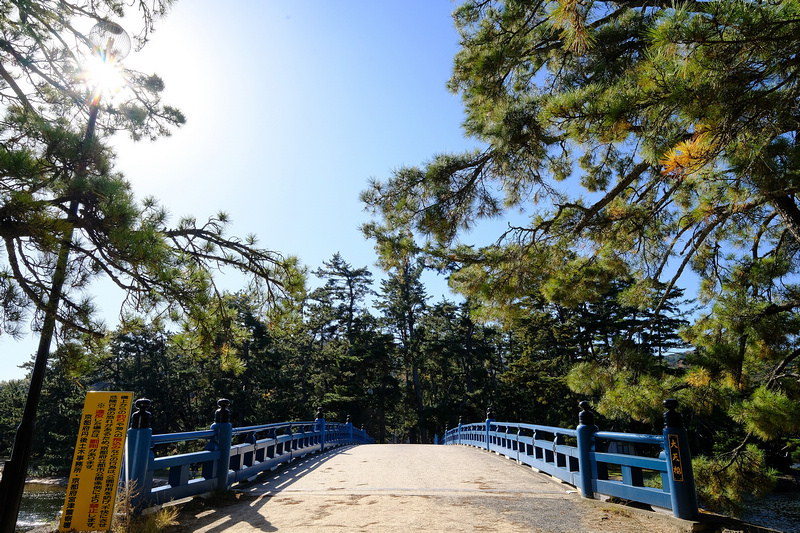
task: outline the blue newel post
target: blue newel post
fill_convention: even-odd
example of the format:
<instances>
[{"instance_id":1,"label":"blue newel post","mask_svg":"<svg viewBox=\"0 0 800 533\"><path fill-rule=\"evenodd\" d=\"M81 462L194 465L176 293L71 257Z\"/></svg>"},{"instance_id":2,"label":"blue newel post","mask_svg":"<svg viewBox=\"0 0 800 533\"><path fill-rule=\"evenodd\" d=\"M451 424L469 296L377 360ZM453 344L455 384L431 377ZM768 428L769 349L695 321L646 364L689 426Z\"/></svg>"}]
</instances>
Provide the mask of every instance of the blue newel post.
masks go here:
<instances>
[{"instance_id":1,"label":"blue newel post","mask_svg":"<svg viewBox=\"0 0 800 533\"><path fill-rule=\"evenodd\" d=\"M351 416L347 414L346 425L348 427L349 433L349 443L353 445L354 441L353 425L351 421Z\"/></svg>"},{"instance_id":2,"label":"blue newel post","mask_svg":"<svg viewBox=\"0 0 800 533\"><path fill-rule=\"evenodd\" d=\"M317 428L321 435L321 446L320 451L325 451L325 425L324 412L322 407L318 407L315 421Z\"/></svg>"},{"instance_id":3,"label":"blue newel post","mask_svg":"<svg viewBox=\"0 0 800 533\"><path fill-rule=\"evenodd\" d=\"M667 410L664 414L664 448L667 452L667 462L669 469L666 476L670 491L673 514L677 519L694 520L698 515L698 510L695 484L692 467L692 459L688 444L687 434L683 424L681 415L676 410L678 403L676 399L667 399L662 403Z\"/></svg>"},{"instance_id":4,"label":"blue newel post","mask_svg":"<svg viewBox=\"0 0 800 533\"><path fill-rule=\"evenodd\" d=\"M486 426L486 449L491 451L490 440L490 433L492 430L492 423L495 422L493 410L491 406L487 410L487 418L485 422Z\"/></svg>"},{"instance_id":5,"label":"blue newel post","mask_svg":"<svg viewBox=\"0 0 800 533\"><path fill-rule=\"evenodd\" d=\"M214 423L210 428L216 433L216 442L220 455L218 460L216 473L217 483L216 490L222 492L227 491L230 463L230 455L232 440L232 425L230 422L230 412L227 408L230 404L230 400L226 399L221 399L217 401L218 408L215 412Z\"/></svg>"},{"instance_id":6,"label":"blue newel post","mask_svg":"<svg viewBox=\"0 0 800 533\"><path fill-rule=\"evenodd\" d=\"M458 444L461 444L462 432L462 420L463 422L462 416L459 416L458 425Z\"/></svg>"},{"instance_id":7,"label":"blue newel post","mask_svg":"<svg viewBox=\"0 0 800 533\"><path fill-rule=\"evenodd\" d=\"M143 398L135 401L134 405L137 411L132 414L127 435L127 480L132 490L131 503L134 508L138 507L143 500L145 494L149 492L152 484L152 472L148 473L149 462L155 457L151 447L152 427L152 414L147 410L151 405L151 400Z\"/></svg>"},{"instance_id":8,"label":"blue newel post","mask_svg":"<svg viewBox=\"0 0 800 533\"><path fill-rule=\"evenodd\" d=\"M594 415L589 409L590 405L588 401L581 401L579 404L581 411L579 415L579 424L576 430L578 453L579 477L579 488L583 497L593 499L593 489L592 480L597 477L597 469L596 464L592 459L592 455L595 451L595 439L594 434L598 429L594 424Z\"/></svg>"}]
</instances>

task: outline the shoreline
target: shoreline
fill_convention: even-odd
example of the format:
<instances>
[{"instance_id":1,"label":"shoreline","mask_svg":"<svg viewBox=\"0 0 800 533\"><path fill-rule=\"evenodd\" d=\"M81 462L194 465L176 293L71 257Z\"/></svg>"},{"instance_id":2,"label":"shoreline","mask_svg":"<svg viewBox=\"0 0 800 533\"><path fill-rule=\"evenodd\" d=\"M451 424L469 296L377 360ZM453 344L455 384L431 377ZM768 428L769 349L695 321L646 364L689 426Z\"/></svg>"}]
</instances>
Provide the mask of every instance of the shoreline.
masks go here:
<instances>
[{"instance_id":1,"label":"shoreline","mask_svg":"<svg viewBox=\"0 0 800 533\"><path fill-rule=\"evenodd\" d=\"M41 477L28 477L24 480L26 485L31 484L45 485L65 487L68 485L69 477L67 476L45 476ZM0 479L2 479L2 469L0 466Z\"/></svg>"},{"instance_id":2,"label":"shoreline","mask_svg":"<svg viewBox=\"0 0 800 533\"><path fill-rule=\"evenodd\" d=\"M30 477L25 479L25 484L44 485L52 486L67 487L69 479L68 477Z\"/></svg>"}]
</instances>

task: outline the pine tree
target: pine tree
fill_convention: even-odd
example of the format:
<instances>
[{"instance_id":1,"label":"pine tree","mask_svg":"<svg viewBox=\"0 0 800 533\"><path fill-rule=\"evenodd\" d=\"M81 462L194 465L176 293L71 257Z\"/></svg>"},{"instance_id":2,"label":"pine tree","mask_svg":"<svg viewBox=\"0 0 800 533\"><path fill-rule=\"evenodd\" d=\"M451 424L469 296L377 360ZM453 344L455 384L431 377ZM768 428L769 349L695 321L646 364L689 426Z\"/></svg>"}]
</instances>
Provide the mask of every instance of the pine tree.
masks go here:
<instances>
[{"instance_id":1,"label":"pine tree","mask_svg":"<svg viewBox=\"0 0 800 533\"><path fill-rule=\"evenodd\" d=\"M792 439L798 428L776 422L782 406L799 401L798 350L793 326L800 303L796 279L800 247L798 104L797 56L800 45L800 1L758 2L739 1L670 3L468 0L457 8L453 16L462 41L448 86L464 98L466 134L480 142L480 148L466 153L437 155L421 166L398 168L386 181L374 181L361 198L382 220L386 232L412 229L432 240L430 258L443 268L461 269L463 291L503 306L526 294L526 288L536 284L548 299L568 293L578 301L601 276L623 277L632 271L635 280L622 297L657 318L690 269L702 280L697 297L708 313L686 337L697 342L699 368L682 384L686 406L702 412L711 397L755 439ZM461 236L482 220L518 212L529 214L528 223L511 222L495 245L477 249L459 243ZM705 383L726 376L745 387L737 401L704 394ZM773 328L769 338L751 328ZM751 278L750 287L743 290L741 277Z\"/></svg>"},{"instance_id":2,"label":"pine tree","mask_svg":"<svg viewBox=\"0 0 800 533\"><path fill-rule=\"evenodd\" d=\"M423 360L418 333L419 322L427 309L427 295L420 279L425 266L416 255L411 237L407 233L386 238L382 236L378 237L379 264L387 274L387 278L381 281L381 289L375 306L382 312L386 329L394 336L400 356L400 365L403 369L406 394L405 402L413 416L409 417L411 438L412 442L428 443L426 413L420 371Z\"/></svg>"},{"instance_id":3,"label":"pine tree","mask_svg":"<svg viewBox=\"0 0 800 533\"><path fill-rule=\"evenodd\" d=\"M134 38L143 46L155 22L168 11L171 0L136 1L129 5L112 0L86 1L0 1L0 98L4 103L0 120L0 235L4 249L0 278L0 324L7 333L19 333L25 320L33 319L33 327L41 332L36 361L31 377L29 399L11 458L6 464L0 487L0 498L8 502L0 513L0 531L13 528L30 451L31 436L53 335L68 339L77 332L101 336L104 332L87 295L92 281L105 276L127 293L124 313L133 311L176 318L190 315L198 324L221 308L212 275L218 268L231 268L249 275L254 287L269 297L298 281L291 262L274 252L257 248L255 236L242 239L225 235L229 217L222 213L201 224L189 216L171 227L166 210L151 198L138 203L127 180L113 168L113 151L106 142L112 133L126 131L135 139L161 137L186 121L180 110L160 102L164 84L159 77L123 69L115 60L123 51L124 31L107 19L124 17L126 6L137 10L142 29ZM127 77L128 87L113 105L106 101L85 66L92 54L99 54L107 67L114 65ZM113 36L101 44L78 30L86 20L98 22L100 29L113 28Z\"/></svg>"}]
</instances>

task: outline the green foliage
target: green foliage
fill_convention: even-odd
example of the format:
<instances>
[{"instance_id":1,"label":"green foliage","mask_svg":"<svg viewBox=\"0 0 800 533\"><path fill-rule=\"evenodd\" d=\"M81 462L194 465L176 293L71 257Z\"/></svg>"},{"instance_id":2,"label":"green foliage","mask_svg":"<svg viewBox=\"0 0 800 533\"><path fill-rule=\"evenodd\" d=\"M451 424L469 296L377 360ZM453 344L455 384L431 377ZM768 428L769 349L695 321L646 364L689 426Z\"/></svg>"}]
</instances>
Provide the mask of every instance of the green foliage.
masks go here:
<instances>
[{"instance_id":1,"label":"green foliage","mask_svg":"<svg viewBox=\"0 0 800 533\"><path fill-rule=\"evenodd\" d=\"M80 347L74 344L61 346L56 352L54 359L50 364L40 403L40 410L36 425L36 437L33 447L33 454L36 458L32 463L32 469L36 475L67 475L71 465L79 428L79 422L87 390L80 380L80 368L76 370L71 363L76 357Z\"/></svg>"},{"instance_id":2,"label":"green foliage","mask_svg":"<svg viewBox=\"0 0 800 533\"><path fill-rule=\"evenodd\" d=\"M732 453L713 458L699 457L693 460L693 469L697 485L698 497L704 506L711 510L729 512L735 514L741 512L743 495L751 495L758 498L770 492L776 482L777 472L767 467L764 452L751 444Z\"/></svg>"},{"instance_id":3,"label":"green foliage","mask_svg":"<svg viewBox=\"0 0 800 533\"><path fill-rule=\"evenodd\" d=\"M603 367L597 363L589 362L584 362L573 366L568 375L566 381L571 390L584 395L593 396L613 387L613 377L609 369Z\"/></svg>"},{"instance_id":4,"label":"green foliage","mask_svg":"<svg viewBox=\"0 0 800 533\"><path fill-rule=\"evenodd\" d=\"M747 431L764 440L770 440L784 434L795 434L800 432L800 404L779 391L773 391L763 387L759 387L744 401L733 406L731 410L732 418L743 425Z\"/></svg>"},{"instance_id":5,"label":"green foliage","mask_svg":"<svg viewBox=\"0 0 800 533\"><path fill-rule=\"evenodd\" d=\"M665 364L664 356L681 354L687 347L678 341L677 330L684 322L674 300L667 301L663 307L672 311L676 316L662 315L653 318L649 307L641 305L648 302L640 297L634 299L640 304L634 307L628 305L631 300L630 288L637 285L616 282L607 284L603 292L599 292L590 306L579 306L581 318L577 323L584 329L586 340L591 345L589 357L570 367L566 381L571 390L590 398L597 398L596 408L598 413L618 422L636 422L655 427L663 409L661 405L665 398L672 397L684 385L676 372ZM675 291L672 298L679 298L683 291ZM656 305L650 297L650 306Z\"/></svg>"},{"instance_id":6,"label":"green foliage","mask_svg":"<svg viewBox=\"0 0 800 533\"><path fill-rule=\"evenodd\" d=\"M427 309L427 297L420 279L424 266L418 258L414 248L410 249L405 240L407 234L400 233L387 238L392 240L394 245L380 246L386 244L382 236L378 239L381 262L387 271L387 278L381 282L381 290L375 307L381 311L388 330L393 334L398 345L398 366L404 374L405 388L404 404L414 413L410 416L414 422L409 429L411 442L428 443L428 425L421 372L425 357L422 352L419 325Z\"/></svg>"},{"instance_id":7,"label":"green foliage","mask_svg":"<svg viewBox=\"0 0 800 533\"><path fill-rule=\"evenodd\" d=\"M40 476L65 476L70 468L86 391L84 371L88 368L78 363L84 359L79 357L80 347L74 344L69 344L61 347L56 351L50 363L40 403L40 414L37 420L36 429L37 438L33 442L33 460L30 466L32 474ZM25 404L30 382L26 379L0 382L0 399L5 407L0 418L0 456L9 456Z\"/></svg>"},{"instance_id":8,"label":"green foliage","mask_svg":"<svg viewBox=\"0 0 800 533\"><path fill-rule=\"evenodd\" d=\"M481 325L472 320L471 313L473 306L468 301L458 306L445 300L429 307L419 323L418 327L422 397L425 408L425 420L428 425L428 434L441 434L445 428L454 428L460 416L465 421L474 421L483 418L487 405L510 407L502 397L502 374L498 377L492 375L503 368L498 345L503 336L494 328ZM505 413L510 416L510 409Z\"/></svg>"},{"instance_id":9,"label":"green foliage","mask_svg":"<svg viewBox=\"0 0 800 533\"><path fill-rule=\"evenodd\" d=\"M10 380L0 382L0 402L4 407L0 412L0 455L7 456L10 452L16 432L24 407L29 384L28 380Z\"/></svg>"}]
</instances>

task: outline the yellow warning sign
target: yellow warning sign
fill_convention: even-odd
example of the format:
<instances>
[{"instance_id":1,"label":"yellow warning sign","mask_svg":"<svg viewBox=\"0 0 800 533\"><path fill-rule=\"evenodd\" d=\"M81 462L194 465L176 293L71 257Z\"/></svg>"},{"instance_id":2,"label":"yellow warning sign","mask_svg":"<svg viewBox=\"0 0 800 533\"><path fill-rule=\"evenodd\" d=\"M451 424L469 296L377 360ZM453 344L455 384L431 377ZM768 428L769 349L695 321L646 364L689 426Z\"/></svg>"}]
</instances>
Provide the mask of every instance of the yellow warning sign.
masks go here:
<instances>
[{"instance_id":1,"label":"yellow warning sign","mask_svg":"<svg viewBox=\"0 0 800 533\"><path fill-rule=\"evenodd\" d=\"M59 531L102 531L110 529L118 484L118 478L123 458L125 440L133 393L129 392L87 392L73 459Z\"/></svg>"}]
</instances>

